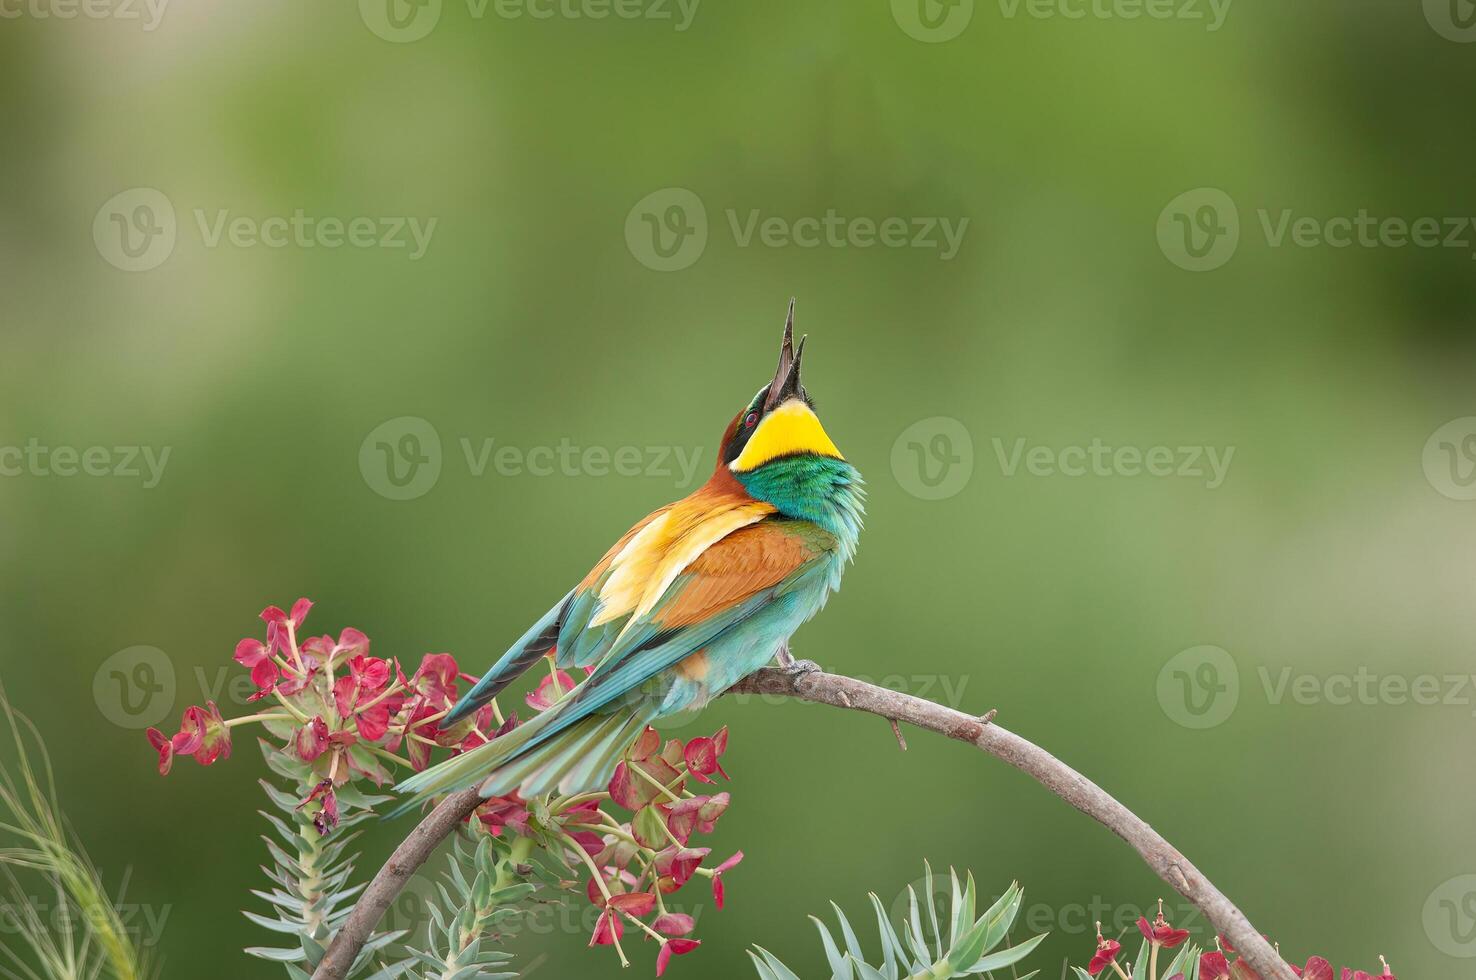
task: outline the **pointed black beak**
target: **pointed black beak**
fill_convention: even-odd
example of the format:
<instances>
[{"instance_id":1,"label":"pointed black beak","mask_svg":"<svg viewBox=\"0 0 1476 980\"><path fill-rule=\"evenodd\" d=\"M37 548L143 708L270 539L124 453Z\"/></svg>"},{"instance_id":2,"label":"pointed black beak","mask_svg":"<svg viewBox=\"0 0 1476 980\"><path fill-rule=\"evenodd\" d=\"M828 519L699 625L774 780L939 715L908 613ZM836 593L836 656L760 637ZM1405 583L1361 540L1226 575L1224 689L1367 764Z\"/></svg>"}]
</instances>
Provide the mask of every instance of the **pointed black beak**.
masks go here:
<instances>
[{"instance_id":1,"label":"pointed black beak","mask_svg":"<svg viewBox=\"0 0 1476 980\"><path fill-rule=\"evenodd\" d=\"M762 408L766 414L792 396L807 400L807 396L800 382L801 364L806 337L802 337L796 350L793 341L794 298L789 305L778 366Z\"/></svg>"}]
</instances>

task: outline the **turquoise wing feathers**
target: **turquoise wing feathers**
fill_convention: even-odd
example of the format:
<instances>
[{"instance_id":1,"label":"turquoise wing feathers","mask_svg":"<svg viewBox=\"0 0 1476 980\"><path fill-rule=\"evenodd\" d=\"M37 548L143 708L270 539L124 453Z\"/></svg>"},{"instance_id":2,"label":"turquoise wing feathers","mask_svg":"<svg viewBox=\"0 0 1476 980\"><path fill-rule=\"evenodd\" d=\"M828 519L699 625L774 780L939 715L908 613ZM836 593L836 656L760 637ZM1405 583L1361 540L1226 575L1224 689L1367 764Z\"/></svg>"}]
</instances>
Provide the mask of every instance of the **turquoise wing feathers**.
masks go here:
<instances>
[{"instance_id":1,"label":"turquoise wing feathers","mask_svg":"<svg viewBox=\"0 0 1476 980\"><path fill-rule=\"evenodd\" d=\"M557 622L558 664L574 665L601 650L590 676L553 708L507 735L406 780L398 789L421 797L463 789L485 779L483 795L499 794L525 784L528 772L607 779L609 740L630 733L626 724L588 722L594 716L616 715L646 723L668 713L700 705L769 660L778 644L824 600L838 548L834 536L805 522L763 520L720 538L674 576L661 594L647 602L647 611L608 617L596 595L611 575L608 569L584 590L576 589L531 627L463 700L463 706L498 689L552 648L545 642ZM606 766L579 766L579 753L604 759ZM558 736L578 728L567 747ZM553 748L560 748L568 757L559 760Z\"/></svg>"}]
</instances>

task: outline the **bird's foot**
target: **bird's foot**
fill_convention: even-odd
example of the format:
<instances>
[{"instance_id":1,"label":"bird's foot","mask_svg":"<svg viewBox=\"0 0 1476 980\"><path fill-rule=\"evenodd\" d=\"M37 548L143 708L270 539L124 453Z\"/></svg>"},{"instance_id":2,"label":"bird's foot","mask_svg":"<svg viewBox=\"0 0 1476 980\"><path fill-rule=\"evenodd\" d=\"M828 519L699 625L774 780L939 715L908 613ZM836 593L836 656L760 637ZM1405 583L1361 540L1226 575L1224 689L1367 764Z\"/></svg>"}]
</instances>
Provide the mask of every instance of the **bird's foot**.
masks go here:
<instances>
[{"instance_id":1,"label":"bird's foot","mask_svg":"<svg viewBox=\"0 0 1476 980\"><path fill-rule=\"evenodd\" d=\"M788 663L780 666L784 672L792 676L798 676L822 671L820 664L810 660L797 660L791 657Z\"/></svg>"}]
</instances>

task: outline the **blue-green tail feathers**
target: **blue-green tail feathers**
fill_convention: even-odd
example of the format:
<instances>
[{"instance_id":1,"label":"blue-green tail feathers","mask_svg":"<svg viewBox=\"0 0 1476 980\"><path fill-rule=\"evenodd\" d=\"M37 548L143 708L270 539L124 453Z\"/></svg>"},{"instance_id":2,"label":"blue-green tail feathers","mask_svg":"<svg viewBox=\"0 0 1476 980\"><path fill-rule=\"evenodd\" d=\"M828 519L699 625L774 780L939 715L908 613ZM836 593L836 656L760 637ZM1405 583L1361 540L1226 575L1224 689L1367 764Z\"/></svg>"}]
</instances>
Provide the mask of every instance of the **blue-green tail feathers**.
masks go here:
<instances>
[{"instance_id":1,"label":"blue-green tail feathers","mask_svg":"<svg viewBox=\"0 0 1476 980\"><path fill-rule=\"evenodd\" d=\"M447 727L474 713L504 689L540 658L550 652L556 645L565 613L574 592L570 592L527 630L457 703L441 725Z\"/></svg>"},{"instance_id":2,"label":"blue-green tail feathers","mask_svg":"<svg viewBox=\"0 0 1476 980\"><path fill-rule=\"evenodd\" d=\"M564 795L600 789L608 783L621 757L650 720L651 705L623 705L612 712L584 716L562 715L557 708L539 715L490 742L438 764L401 782L395 789L401 794L413 794L387 816L396 817L434 797L457 792L477 786L482 797L505 796L516 791L526 799L555 790Z\"/></svg>"}]
</instances>

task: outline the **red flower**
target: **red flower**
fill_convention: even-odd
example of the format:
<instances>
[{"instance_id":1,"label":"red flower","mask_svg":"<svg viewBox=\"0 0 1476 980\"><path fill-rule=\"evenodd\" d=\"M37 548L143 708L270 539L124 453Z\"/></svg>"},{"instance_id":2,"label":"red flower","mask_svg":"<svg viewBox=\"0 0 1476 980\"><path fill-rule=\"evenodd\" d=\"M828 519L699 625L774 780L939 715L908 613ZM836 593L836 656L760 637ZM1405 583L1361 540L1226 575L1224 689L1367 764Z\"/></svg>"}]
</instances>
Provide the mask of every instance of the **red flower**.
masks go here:
<instances>
[{"instance_id":1,"label":"red flower","mask_svg":"<svg viewBox=\"0 0 1476 980\"><path fill-rule=\"evenodd\" d=\"M620 939L623 935L623 925L614 910L608 910L601 914L588 946L605 945L611 945Z\"/></svg>"},{"instance_id":2,"label":"red flower","mask_svg":"<svg viewBox=\"0 0 1476 980\"><path fill-rule=\"evenodd\" d=\"M650 892L640 891L621 894L612 896L608 903L609 907L627 915L639 918L648 914L654 909L656 902L656 896Z\"/></svg>"},{"instance_id":3,"label":"red flower","mask_svg":"<svg viewBox=\"0 0 1476 980\"><path fill-rule=\"evenodd\" d=\"M454 658L449 654L425 654L419 667L410 683L420 694L441 708L450 708L457 699L457 685L458 667Z\"/></svg>"},{"instance_id":4,"label":"red flower","mask_svg":"<svg viewBox=\"0 0 1476 980\"><path fill-rule=\"evenodd\" d=\"M406 735L416 735L420 738L406 738L406 753L415 771L421 771L428 767L430 760L431 746L424 739L434 742L439 734L435 723L445 710L422 698L415 698L403 730ZM400 736L396 735L390 739L389 747L393 750L397 745Z\"/></svg>"},{"instance_id":5,"label":"red flower","mask_svg":"<svg viewBox=\"0 0 1476 980\"><path fill-rule=\"evenodd\" d=\"M173 738L173 750L176 755L192 755L202 765L210 765L219 758L230 758L231 744L229 731L214 701L207 701L206 707L190 706L185 712L180 731Z\"/></svg>"},{"instance_id":6,"label":"red flower","mask_svg":"<svg viewBox=\"0 0 1476 980\"><path fill-rule=\"evenodd\" d=\"M1154 944L1166 948L1173 948L1183 943L1189 936L1188 930L1175 930L1165 920L1160 910L1155 920L1151 925L1145 917L1140 917L1137 923L1138 928L1145 938Z\"/></svg>"},{"instance_id":7,"label":"red flower","mask_svg":"<svg viewBox=\"0 0 1476 980\"><path fill-rule=\"evenodd\" d=\"M247 700L256 701L267 696L274 690L280 673L271 656L270 648L254 638L247 638L240 641L235 650L234 659L251 672L251 679L259 690Z\"/></svg>"},{"instance_id":8,"label":"red flower","mask_svg":"<svg viewBox=\"0 0 1476 980\"><path fill-rule=\"evenodd\" d=\"M1114 940L1107 940L1099 935L1097 950L1088 967L1088 973L1095 976L1110 964L1115 963L1115 958L1121 948L1121 944Z\"/></svg>"},{"instance_id":9,"label":"red flower","mask_svg":"<svg viewBox=\"0 0 1476 980\"><path fill-rule=\"evenodd\" d=\"M1333 969L1329 961L1319 956L1311 956L1303 968L1291 963L1290 967L1295 974L1305 980L1333 980L1334 976Z\"/></svg>"},{"instance_id":10,"label":"red flower","mask_svg":"<svg viewBox=\"0 0 1476 980\"><path fill-rule=\"evenodd\" d=\"M378 693L390 682L390 661L380 658L373 658L361 653L347 660L346 664L353 682L361 693Z\"/></svg>"},{"instance_id":11,"label":"red flower","mask_svg":"<svg viewBox=\"0 0 1476 980\"><path fill-rule=\"evenodd\" d=\"M316 785L308 797L296 808L300 810L317 801L321 806L313 817L313 823L320 836L324 836L339 823L339 813L332 780L324 780Z\"/></svg>"},{"instance_id":12,"label":"red flower","mask_svg":"<svg viewBox=\"0 0 1476 980\"><path fill-rule=\"evenodd\" d=\"M663 974L672 956L685 954L700 946L700 941L687 939L667 939L663 943L657 959L656 974L659 978Z\"/></svg>"},{"instance_id":13,"label":"red flower","mask_svg":"<svg viewBox=\"0 0 1476 980\"><path fill-rule=\"evenodd\" d=\"M654 859L654 864L658 877L658 885L663 893L671 893L682 887L693 875L703 859L711 852L709 848L677 848L673 846L665 849L657 854Z\"/></svg>"},{"instance_id":14,"label":"red flower","mask_svg":"<svg viewBox=\"0 0 1476 980\"><path fill-rule=\"evenodd\" d=\"M301 626L312 606L312 602L306 598L300 598L293 604L290 614L284 612L277 606L267 606L259 616L268 625L268 647L290 656L291 646L289 635L289 625L291 635Z\"/></svg>"},{"instance_id":15,"label":"red flower","mask_svg":"<svg viewBox=\"0 0 1476 980\"><path fill-rule=\"evenodd\" d=\"M151 727L147 729L146 736L151 745L157 750L159 758L158 765L158 771L161 776L168 774L171 768L174 754L172 739L165 736L160 730Z\"/></svg>"},{"instance_id":16,"label":"red flower","mask_svg":"<svg viewBox=\"0 0 1476 980\"><path fill-rule=\"evenodd\" d=\"M710 775L716 771L728 779L727 773L722 769L719 759L727 747L727 730L725 726L712 738L700 737L690 740L686 745L683 756L689 770L695 778L702 782L712 782Z\"/></svg>"},{"instance_id":17,"label":"red flower","mask_svg":"<svg viewBox=\"0 0 1476 980\"><path fill-rule=\"evenodd\" d=\"M493 836L499 836L505 827L519 834L526 833L529 817L526 803L515 793L509 796L491 797L475 810L475 816Z\"/></svg>"},{"instance_id":18,"label":"red flower","mask_svg":"<svg viewBox=\"0 0 1476 980\"><path fill-rule=\"evenodd\" d=\"M405 700L403 693L385 694L391 682L391 663L387 660L370 657L361 653L347 660L348 674L337 679L333 687L335 707L345 723L352 719L360 737L367 741L377 742L383 739L388 730L391 717L399 711Z\"/></svg>"},{"instance_id":19,"label":"red flower","mask_svg":"<svg viewBox=\"0 0 1476 980\"><path fill-rule=\"evenodd\" d=\"M473 716L471 727L467 729L466 733L454 747L457 753L467 752L507 733L517 726L518 720L516 713L511 714L494 730L490 730L494 718L491 706L487 705ZM452 729L459 728L459 724Z\"/></svg>"},{"instance_id":20,"label":"red flower","mask_svg":"<svg viewBox=\"0 0 1476 980\"><path fill-rule=\"evenodd\" d=\"M298 758L305 762L311 762L320 756L327 750L329 743L329 732L326 724L320 716L316 716L299 730L295 738L295 748Z\"/></svg>"},{"instance_id":21,"label":"red flower","mask_svg":"<svg viewBox=\"0 0 1476 980\"><path fill-rule=\"evenodd\" d=\"M158 754L158 769L161 776L170 773L174 757L182 755L191 755L202 765L210 765L221 758L230 758L231 744L229 731L215 703L208 700L206 707L190 706L184 713L180 729L176 734L167 739L159 729L149 728L145 736Z\"/></svg>"},{"instance_id":22,"label":"red flower","mask_svg":"<svg viewBox=\"0 0 1476 980\"><path fill-rule=\"evenodd\" d=\"M1230 966L1223 952L1216 950L1200 955L1199 976L1200 980L1227 980L1230 976Z\"/></svg>"},{"instance_id":23,"label":"red flower","mask_svg":"<svg viewBox=\"0 0 1476 980\"><path fill-rule=\"evenodd\" d=\"M724 888L722 879L723 873L740 863L743 858L743 854L741 850L734 853L731 857L720 864L717 868L713 869L712 882L712 889L716 906L720 911L724 906Z\"/></svg>"},{"instance_id":24,"label":"red flower","mask_svg":"<svg viewBox=\"0 0 1476 980\"><path fill-rule=\"evenodd\" d=\"M714 832L716 820L726 811L730 801L730 794L725 792L709 796L699 796L681 800L670 807L669 826L673 833L681 842L686 843L693 832L710 833Z\"/></svg>"},{"instance_id":25,"label":"red flower","mask_svg":"<svg viewBox=\"0 0 1476 980\"><path fill-rule=\"evenodd\" d=\"M525 700L529 707L537 711L547 710L576 686L571 676L563 670L557 670L551 675L544 676L535 691L526 695Z\"/></svg>"},{"instance_id":26,"label":"red flower","mask_svg":"<svg viewBox=\"0 0 1476 980\"><path fill-rule=\"evenodd\" d=\"M688 934L695 928L695 923L692 917L687 914L667 912L658 917L653 924L653 928L658 932L670 936L683 936Z\"/></svg>"},{"instance_id":27,"label":"red flower","mask_svg":"<svg viewBox=\"0 0 1476 980\"><path fill-rule=\"evenodd\" d=\"M342 630L337 641L327 635L312 637L300 643L299 648L306 670L304 674L292 682L299 691L323 665L335 666L354 658L367 655L370 641L361 631L350 627ZM297 693L286 690L287 684L283 683L283 693Z\"/></svg>"},{"instance_id":28,"label":"red flower","mask_svg":"<svg viewBox=\"0 0 1476 980\"><path fill-rule=\"evenodd\" d=\"M1361 970L1353 970L1347 967L1342 968L1341 975L1341 980L1394 980L1394 976L1386 960L1381 956L1382 972L1376 976Z\"/></svg>"}]
</instances>

